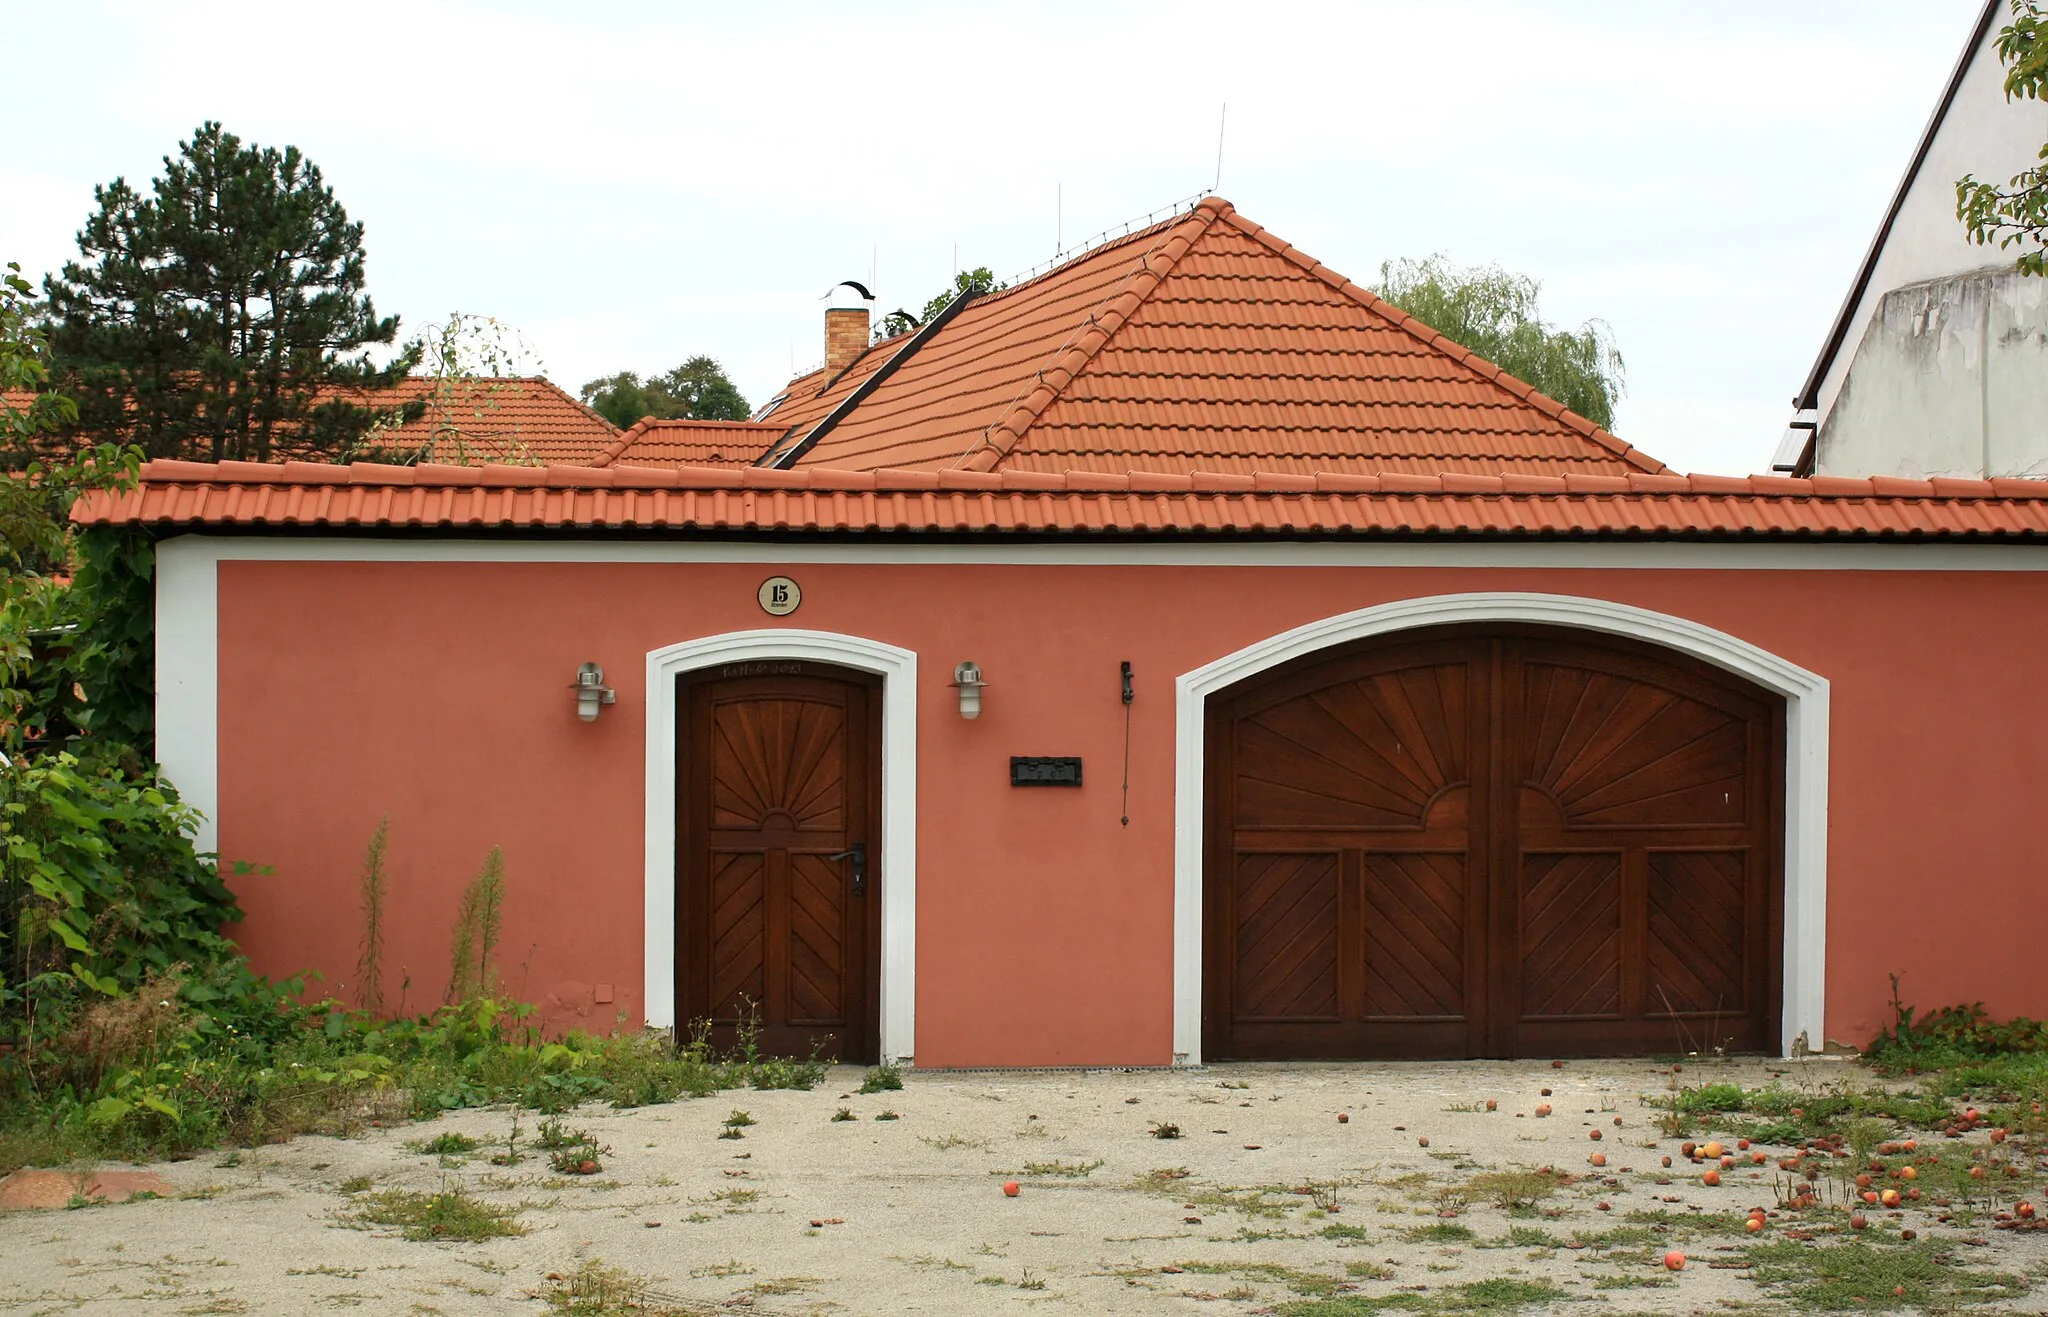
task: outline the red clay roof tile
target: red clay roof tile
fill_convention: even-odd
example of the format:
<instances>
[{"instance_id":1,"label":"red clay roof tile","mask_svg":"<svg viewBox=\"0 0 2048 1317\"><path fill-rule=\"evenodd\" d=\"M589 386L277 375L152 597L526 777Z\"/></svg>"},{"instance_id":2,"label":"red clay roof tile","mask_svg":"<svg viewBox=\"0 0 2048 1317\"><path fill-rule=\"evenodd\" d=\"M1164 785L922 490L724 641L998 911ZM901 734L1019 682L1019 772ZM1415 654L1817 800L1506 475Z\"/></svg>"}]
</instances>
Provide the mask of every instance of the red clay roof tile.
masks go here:
<instances>
[{"instance_id":1,"label":"red clay roof tile","mask_svg":"<svg viewBox=\"0 0 2048 1317\"><path fill-rule=\"evenodd\" d=\"M802 456L802 465L827 467L1129 472L1583 474L1663 471L1659 464L1244 219L1220 198L1210 198L1185 215L1109 243L1028 282L968 304ZM902 350L904 339L877 345L834 380L817 371L792 383L766 423L806 434Z\"/></svg>"},{"instance_id":2,"label":"red clay roof tile","mask_svg":"<svg viewBox=\"0 0 2048 1317\"><path fill-rule=\"evenodd\" d=\"M591 465L610 467L658 467L749 466L759 459L786 430L786 424L682 419L663 420L649 417L642 420L618 437Z\"/></svg>"},{"instance_id":3,"label":"red clay roof tile","mask_svg":"<svg viewBox=\"0 0 2048 1317\"><path fill-rule=\"evenodd\" d=\"M1397 472L1378 474L1049 473L735 468L408 467L224 464L159 461L146 464L138 489L88 494L72 511L81 524L140 524L164 533L223 526L257 529L397 528L489 532L590 529L681 533L791 529L836 533L1376 537L1424 535L1670 538L1990 539L2048 541L2048 482L1939 481L1770 479L1761 491L1749 480L1702 476L1430 477Z\"/></svg>"}]
</instances>

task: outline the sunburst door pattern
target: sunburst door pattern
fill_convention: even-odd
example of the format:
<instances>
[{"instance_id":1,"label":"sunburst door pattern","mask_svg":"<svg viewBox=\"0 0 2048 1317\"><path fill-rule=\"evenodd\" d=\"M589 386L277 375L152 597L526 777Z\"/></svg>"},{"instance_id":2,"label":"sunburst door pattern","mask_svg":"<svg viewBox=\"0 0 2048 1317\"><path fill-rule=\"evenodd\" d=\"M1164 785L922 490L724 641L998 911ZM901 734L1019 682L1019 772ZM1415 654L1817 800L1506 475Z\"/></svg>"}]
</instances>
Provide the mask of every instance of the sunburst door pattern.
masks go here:
<instances>
[{"instance_id":1,"label":"sunburst door pattern","mask_svg":"<svg viewBox=\"0 0 2048 1317\"><path fill-rule=\"evenodd\" d=\"M727 703L716 706L714 717L712 827L750 830L776 824L795 831L841 831L845 826L845 711L840 706L810 701L783 699Z\"/></svg>"},{"instance_id":2,"label":"sunburst door pattern","mask_svg":"<svg viewBox=\"0 0 2048 1317\"><path fill-rule=\"evenodd\" d=\"M1522 670L1522 716L1517 734L1519 780L1547 792L1562 812L1565 825L1591 827L1738 824L1744 819L1747 728L1742 719L1659 686L1594 670L1531 661Z\"/></svg>"},{"instance_id":3,"label":"sunburst door pattern","mask_svg":"<svg viewBox=\"0 0 2048 1317\"><path fill-rule=\"evenodd\" d=\"M1410 668L1337 684L1277 704L1244 718L1236 729L1237 814L1240 825L1319 828L1423 826L1430 805L1444 788L1466 781L1466 669L1461 665Z\"/></svg>"}]
</instances>

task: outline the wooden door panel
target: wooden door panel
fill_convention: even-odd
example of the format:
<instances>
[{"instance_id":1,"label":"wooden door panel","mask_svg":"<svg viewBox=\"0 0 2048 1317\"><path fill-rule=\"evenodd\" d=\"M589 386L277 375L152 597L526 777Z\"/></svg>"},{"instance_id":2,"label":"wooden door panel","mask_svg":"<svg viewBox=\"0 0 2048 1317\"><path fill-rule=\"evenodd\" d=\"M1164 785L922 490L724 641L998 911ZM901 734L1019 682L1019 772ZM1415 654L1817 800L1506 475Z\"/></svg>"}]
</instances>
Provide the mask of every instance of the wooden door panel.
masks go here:
<instances>
[{"instance_id":1,"label":"wooden door panel","mask_svg":"<svg viewBox=\"0 0 2048 1317\"><path fill-rule=\"evenodd\" d=\"M1235 992L1240 1018L1249 1021L1333 1021L1339 1018L1338 933L1340 870L1338 854L1252 854L1239 855L1238 865L1236 945L1239 949Z\"/></svg>"},{"instance_id":2,"label":"wooden door panel","mask_svg":"<svg viewBox=\"0 0 2048 1317\"><path fill-rule=\"evenodd\" d=\"M757 1008L767 995L767 891L765 858L759 853L713 852L710 857L712 873L710 895L710 1019L727 1025L745 1018L751 1005Z\"/></svg>"},{"instance_id":3,"label":"wooden door panel","mask_svg":"<svg viewBox=\"0 0 2048 1317\"><path fill-rule=\"evenodd\" d=\"M849 985L845 981L846 962L848 881L843 861L833 861L818 853L794 853L790 864L791 886L788 948L789 1023L811 1027L830 1027L844 1024Z\"/></svg>"},{"instance_id":4,"label":"wooden door panel","mask_svg":"<svg viewBox=\"0 0 2048 1317\"><path fill-rule=\"evenodd\" d=\"M1747 803L1740 785L1745 775L1746 728L1739 718L1676 693L1606 673L1532 663L1525 668L1520 781L1542 789L1556 801L1566 826L1588 827L1741 824Z\"/></svg>"},{"instance_id":5,"label":"wooden door panel","mask_svg":"<svg viewBox=\"0 0 2048 1317\"><path fill-rule=\"evenodd\" d=\"M1618 852L1598 853L1524 854L1520 898L1520 1019L1617 1016L1622 1009L1623 933L1622 855Z\"/></svg>"},{"instance_id":6,"label":"wooden door panel","mask_svg":"<svg viewBox=\"0 0 2048 1317\"><path fill-rule=\"evenodd\" d=\"M761 830L775 825L787 830L839 832L845 830L845 709L809 700L757 699L719 702L713 712L714 737L712 827Z\"/></svg>"},{"instance_id":7,"label":"wooden door panel","mask_svg":"<svg viewBox=\"0 0 2048 1317\"><path fill-rule=\"evenodd\" d=\"M1458 1020L1464 1018L1467 989L1466 864L1462 854L1383 853L1366 855L1363 861L1365 922L1363 965L1365 1017L1385 1022L1406 1019Z\"/></svg>"},{"instance_id":8,"label":"wooden door panel","mask_svg":"<svg viewBox=\"0 0 2048 1317\"><path fill-rule=\"evenodd\" d=\"M1343 682L1264 708L1240 721L1234 754L1239 778L1235 815L1240 826L1421 827L1430 802L1447 787L1466 781L1467 712L1464 668L1453 665L1433 665Z\"/></svg>"},{"instance_id":9,"label":"wooden door panel","mask_svg":"<svg viewBox=\"0 0 2048 1317\"><path fill-rule=\"evenodd\" d=\"M1648 866L1647 1013L1655 1015L1694 1014L1745 1014L1749 1008L1745 971L1750 949L1746 931L1748 853L1739 851L1667 852L1651 852Z\"/></svg>"}]
</instances>

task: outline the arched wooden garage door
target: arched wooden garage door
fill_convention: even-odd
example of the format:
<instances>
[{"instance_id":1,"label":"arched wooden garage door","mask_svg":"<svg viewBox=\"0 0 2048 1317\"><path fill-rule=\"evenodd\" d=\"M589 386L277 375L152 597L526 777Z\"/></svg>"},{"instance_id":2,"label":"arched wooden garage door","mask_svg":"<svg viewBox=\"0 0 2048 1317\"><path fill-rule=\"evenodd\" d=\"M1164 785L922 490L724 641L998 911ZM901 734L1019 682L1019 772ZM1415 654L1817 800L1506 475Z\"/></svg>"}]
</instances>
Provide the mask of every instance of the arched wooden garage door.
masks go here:
<instances>
[{"instance_id":1,"label":"arched wooden garage door","mask_svg":"<svg viewBox=\"0 0 2048 1317\"><path fill-rule=\"evenodd\" d=\"M1204 1055L1220 1058L1430 1058L1640 1054L1718 1047L1749 1051L1775 1048L1780 976L1782 703L1718 669L1649 647L1574 632L1494 628L1432 631L1365 643L1268 673L1209 701L1204 940Z\"/></svg>"}]
</instances>

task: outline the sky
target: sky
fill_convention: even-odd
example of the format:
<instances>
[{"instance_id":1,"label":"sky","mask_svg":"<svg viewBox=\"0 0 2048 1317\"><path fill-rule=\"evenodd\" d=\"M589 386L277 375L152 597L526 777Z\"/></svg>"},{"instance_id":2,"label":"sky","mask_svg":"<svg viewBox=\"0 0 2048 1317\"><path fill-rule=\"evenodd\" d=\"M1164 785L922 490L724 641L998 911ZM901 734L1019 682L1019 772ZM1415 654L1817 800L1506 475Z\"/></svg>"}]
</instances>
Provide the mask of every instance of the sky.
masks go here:
<instances>
[{"instance_id":1,"label":"sky","mask_svg":"<svg viewBox=\"0 0 2048 1317\"><path fill-rule=\"evenodd\" d=\"M872 279L882 309L921 306L963 264L1016 275L1096 233L1215 189L1255 222L1361 283L1389 260L1441 252L1462 264L1498 263L1541 280L1547 320L1607 322L1627 362L1615 432L1681 471L1761 471L1978 11L1978 0L1714 0L1710 4L1351 0L1347 3L745 4L501 4L31 4L0 7L12 55L0 87L0 255L35 275L70 259L98 182L145 183L207 118L258 144L301 147L366 231L368 285L379 309L413 329L460 311L512 325L565 388L617 370L661 371L698 352L716 356L755 405L822 357L823 298L838 279Z\"/></svg>"}]
</instances>

